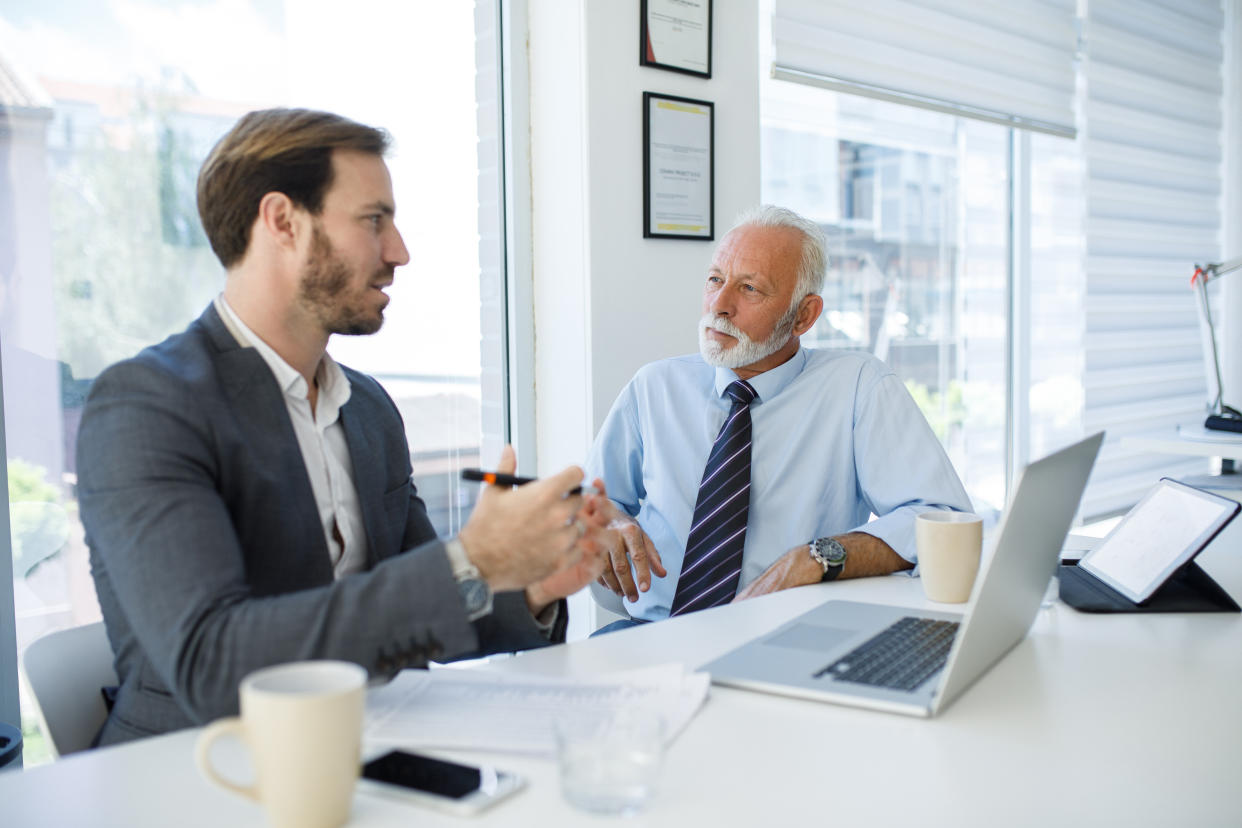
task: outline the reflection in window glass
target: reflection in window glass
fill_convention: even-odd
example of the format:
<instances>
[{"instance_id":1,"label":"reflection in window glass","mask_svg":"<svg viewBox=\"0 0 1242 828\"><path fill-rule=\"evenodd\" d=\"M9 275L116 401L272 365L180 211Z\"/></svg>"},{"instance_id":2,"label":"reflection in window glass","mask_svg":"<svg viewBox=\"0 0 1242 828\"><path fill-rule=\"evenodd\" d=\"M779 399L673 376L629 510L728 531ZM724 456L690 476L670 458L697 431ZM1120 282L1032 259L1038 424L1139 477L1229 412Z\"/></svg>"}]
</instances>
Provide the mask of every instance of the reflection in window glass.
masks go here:
<instances>
[{"instance_id":1,"label":"reflection in window glass","mask_svg":"<svg viewBox=\"0 0 1242 828\"><path fill-rule=\"evenodd\" d=\"M825 313L803 340L810 347L866 350L887 362L905 383L953 460L978 510L1000 509L1004 500L1006 276L1007 272L1007 128L777 81L767 81L762 98L762 200L792 208L818 222L828 235L830 262L824 293Z\"/></svg>"},{"instance_id":2,"label":"reflection in window glass","mask_svg":"<svg viewBox=\"0 0 1242 828\"><path fill-rule=\"evenodd\" d=\"M327 109L391 130L395 149L389 160L402 230L413 261L398 272L385 327L376 337L333 339L332 356L381 380L405 417L416 481L440 534L454 532L468 513L477 490L460 485L459 467L478 464L484 435L490 448L503 442L504 382L490 382L485 400L479 376L503 374L503 335L480 336L481 295L490 319L503 325L501 276L494 266L480 279L480 235L499 246L498 227L485 224L499 202L496 144L496 91L485 87L497 78L493 3L459 3L417 4L356 0L344 16L337 3L270 0L128 0L118 3L9 1L0 12L0 322L19 652L39 635L99 618L74 498L74 452L78 418L92 379L107 365L186 327L222 288L224 275L198 224L195 190L198 168L209 149L240 115L256 107L299 106ZM27 721L26 764L38 763L46 754ZM487 262L503 262L503 254L485 247Z\"/></svg>"},{"instance_id":3,"label":"reflection in window glass","mask_svg":"<svg viewBox=\"0 0 1242 828\"><path fill-rule=\"evenodd\" d=\"M1019 209L1015 218L1029 245L1026 279L1015 282L1019 345L1013 366L1007 364L1010 193L1009 128L766 78L762 83L762 200L790 207L819 222L828 235L831 259L824 295L825 313L803 340L807 346L865 350L886 361L903 380L952 459L979 512L993 517L1005 503L1007 454L1022 464L1081 438L1083 431L1084 263L1083 168L1080 142L1034 133L1029 139L1029 216ZM1015 401L1013 447L1007 446L1006 401L1011 392Z\"/></svg>"}]
</instances>

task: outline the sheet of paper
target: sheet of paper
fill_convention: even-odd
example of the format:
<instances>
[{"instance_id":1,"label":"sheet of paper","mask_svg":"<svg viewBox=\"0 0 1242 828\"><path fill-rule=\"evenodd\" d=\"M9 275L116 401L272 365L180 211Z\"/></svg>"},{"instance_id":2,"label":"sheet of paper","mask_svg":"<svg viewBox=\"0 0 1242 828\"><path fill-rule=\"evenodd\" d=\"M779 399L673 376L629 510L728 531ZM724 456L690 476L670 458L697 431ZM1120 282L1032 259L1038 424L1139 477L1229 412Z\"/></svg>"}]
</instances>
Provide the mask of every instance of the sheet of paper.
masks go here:
<instances>
[{"instance_id":1,"label":"sheet of paper","mask_svg":"<svg viewBox=\"0 0 1242 828\"><path fill-rule=\"evenodd\" d=\"M476 670L436 669L428 671L407 670L387 685L368 692L364 738L368 749L395 746L484 750L551 756L555 754L554 722L568 718L584 724L609 717L621 708L639 708L664 718L669 743L684 728L705 700L711 680L707 673L688 673L682 664L669 664L582 678L554 677Z\"/></svg>"}]
</instances>

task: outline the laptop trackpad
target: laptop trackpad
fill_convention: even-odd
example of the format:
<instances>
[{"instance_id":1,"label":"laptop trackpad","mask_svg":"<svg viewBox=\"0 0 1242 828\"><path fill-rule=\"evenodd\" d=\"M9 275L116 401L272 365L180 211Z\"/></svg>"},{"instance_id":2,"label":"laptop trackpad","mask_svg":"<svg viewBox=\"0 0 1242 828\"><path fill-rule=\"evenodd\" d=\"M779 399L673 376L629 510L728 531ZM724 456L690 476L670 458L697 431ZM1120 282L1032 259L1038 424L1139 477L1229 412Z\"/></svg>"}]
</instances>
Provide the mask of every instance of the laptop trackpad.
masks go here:
<instances>
[{"instance_id":1,"label":"laptop trackpad","mask_svg":"<svg viewBox=\"0 0 1242 828\"><path fill-rule=\"evenodd\" d=\"M844 641L856 634L857 630L848 630L803 623L798 623L771 636L764 641L766 645L817 652L825 652L835 649Z\"/></svg>"}]
</instances>

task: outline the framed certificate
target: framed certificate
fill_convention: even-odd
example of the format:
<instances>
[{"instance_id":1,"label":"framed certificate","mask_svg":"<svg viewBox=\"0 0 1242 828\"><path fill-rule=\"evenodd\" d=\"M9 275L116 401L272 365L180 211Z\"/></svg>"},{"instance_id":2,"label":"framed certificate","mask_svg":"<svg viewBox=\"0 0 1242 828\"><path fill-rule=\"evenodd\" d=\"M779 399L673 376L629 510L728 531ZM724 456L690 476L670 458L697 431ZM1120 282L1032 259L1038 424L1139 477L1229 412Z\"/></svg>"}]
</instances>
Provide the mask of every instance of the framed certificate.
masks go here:
<instances>
[{"instance_id":1,"label":"framed certificate","mask_svg":"<svg viewBox=\"0 0 1242 828\"><path fill-rule=\"evenodd\" d=\"M710 102L648 92L643 92L644 168L644 237L712 240L714 236L714 105Z\"/></svg>"},{"instance_id":2,"label":"framed certificate","mask_svg":"<svg viewBox=\"0 0 1242 828\"><path fill-rule=\"evenodd\" d=\"M712 0L641 0L640 64L707 78L711 78L711 34Z\"/></svg>"}]
</instances>

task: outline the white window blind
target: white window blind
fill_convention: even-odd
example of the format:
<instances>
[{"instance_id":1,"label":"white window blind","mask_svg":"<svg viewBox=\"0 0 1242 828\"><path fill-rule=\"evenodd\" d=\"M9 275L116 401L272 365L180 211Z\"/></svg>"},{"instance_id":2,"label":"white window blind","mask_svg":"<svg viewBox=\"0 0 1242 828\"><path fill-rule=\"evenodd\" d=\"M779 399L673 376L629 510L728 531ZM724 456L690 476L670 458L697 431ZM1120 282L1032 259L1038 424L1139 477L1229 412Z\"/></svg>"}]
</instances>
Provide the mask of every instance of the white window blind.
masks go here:
<instances>
[{"instance_id":1,"label":"white window blind","mask_svg":"<svg viewBox=\"0 0 1242 828\"><path fill-rule=\"evenodd\" d=\"M1087 177L1087 271L1084 382L1086 432L1106 429L1110 437L1097 463L1081 511L1085 517L1129 508L1158 476L1205 472L1204 462L1126 450L1117 443L1123 435L1203 421L1207 388L1196 311L1189 281L1194 262L1219 261L1221 217L1223 11L1219 0L1088 0L1085 33L1085 146Z\"/></svg>"},{"instance_id":2,"label":"white window blind","mask_svg":"<svg viewBox=\"0 0 1242 828\"><path fill-rule=\"evenodd\" d=\"M774 0L772 26L773 76L1060 135L1075 136L1074 102L1077 37L1074 0L1008 0L1002 4L971 0Z\"/></svg>"}]
</instances>

